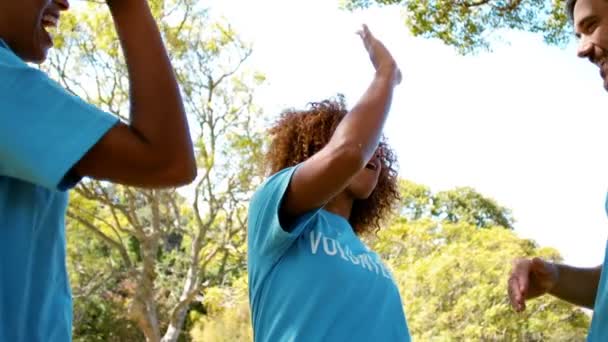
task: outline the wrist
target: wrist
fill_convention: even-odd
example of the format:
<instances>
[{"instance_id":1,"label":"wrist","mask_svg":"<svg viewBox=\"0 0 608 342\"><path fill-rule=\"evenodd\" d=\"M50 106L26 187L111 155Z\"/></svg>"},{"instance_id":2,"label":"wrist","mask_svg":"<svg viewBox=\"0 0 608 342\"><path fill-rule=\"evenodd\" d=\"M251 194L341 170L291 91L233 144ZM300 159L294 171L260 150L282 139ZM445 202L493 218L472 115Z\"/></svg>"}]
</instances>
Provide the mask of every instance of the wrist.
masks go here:
<instances>
[{"instance_id":1,"label":"wrist","mask_svg":"<svg viewBox=\"0 0 608 342\"><path fill-rule=\"evenodd\" d=\"M552 262L549 262L545 261L546 264L548 269L552 276L553 281L551 282L551 286L548 288L547 293L556 296L558 292L559 294L560 271L560 265Z\"/></svg>"},{"instance_id":2,"label":"wrist","mask_svg":"<svg viewBox=\"0 0 608 342\"><path fill-rule=\"evenodd\" d=\"M137 13L141 14L143 9L149 9L147 0L106 0L106 3L109 8L111 13L115 16L118 14L120 14L128 12Z\"/></svg>"}]
</instances>

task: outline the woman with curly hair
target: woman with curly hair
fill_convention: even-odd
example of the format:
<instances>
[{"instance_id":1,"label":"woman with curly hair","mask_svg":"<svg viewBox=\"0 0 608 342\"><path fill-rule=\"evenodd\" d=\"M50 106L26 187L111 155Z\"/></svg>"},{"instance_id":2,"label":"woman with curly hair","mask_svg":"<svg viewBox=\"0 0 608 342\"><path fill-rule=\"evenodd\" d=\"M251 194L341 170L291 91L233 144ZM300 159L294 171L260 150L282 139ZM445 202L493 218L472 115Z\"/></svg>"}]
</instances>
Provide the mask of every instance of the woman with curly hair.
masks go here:
<instances>
[{"instance_id":1,"label":"woman with curly hair","mask_svg":"<svg viewBox=\"0 0 608 342\"><path fill-rule=\"evenodd\" d=\"M397 176L394 168L395 158L389 147L381 141L382 131L391 104L393 89L401 80L401 74L390 52L364 27L359 33L375 68L375 76L361 100L348 112L341 98L314 103L305 111L285 111L270 132L272 139L267 160L271 175L254 194L249 207L248 240L249 293L255 342L293 341L410 341L409 333L398 288L377 254L368 249L358 236L362 233L379 229L380 223L398 199Z\"/></svg>"}]
</instances>

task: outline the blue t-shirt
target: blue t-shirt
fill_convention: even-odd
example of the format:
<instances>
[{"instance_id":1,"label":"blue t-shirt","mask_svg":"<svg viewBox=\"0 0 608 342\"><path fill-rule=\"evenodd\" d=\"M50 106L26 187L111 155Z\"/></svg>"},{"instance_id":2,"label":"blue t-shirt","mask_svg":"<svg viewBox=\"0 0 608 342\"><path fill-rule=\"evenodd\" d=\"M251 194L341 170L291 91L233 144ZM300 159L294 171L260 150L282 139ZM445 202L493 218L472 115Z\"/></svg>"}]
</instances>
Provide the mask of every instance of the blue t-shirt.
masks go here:
<instances>
[{"instance_id":1,"label":"blue t-shirt","mask_svg":"<svg viewBox=\"0 0 608 342\"><path fill-rule=\"evenodd\" d=\"M254 195L249 206L248 235L249 294L255 342L322 341L397 341L402 342L410 339L399 291L391 275L376 253L369 250L353 231L348 221L342 217L321 209L309 213L297 219L288 232L282 228L279 219L280 204L288 186L295 168L288 168L267 179Z\"/></svg>"},{"instance_id":2,"label":"blue t-shirt","mask_svg":"<svg viewBox=\"0 0 608 342\"><path fill-rule=\"evenodd\" d=\"M0 40L0 341L21 342L65 342L71 340L72 320L72 299L66 268L66 244L64 219L68 196L66 191L80 180L69 172L75 163L117 122L117 118L101 111L67 92L44 73L27 65Z\"/></svg>"},{"instance_id":3,"label":"blue t-shirt","mask_svg":"<svg viewBox=\"0 0 608 342\"><path fill-rule=\"evenodd\" d=\"M591 325L588 336L587 341L592 342L600 342L608 341L608 288L607 279L608 275L606 270L608 259L608 244L606 248L604 261L595 301L593 315ZM605 204L605 209L608 215L608 195Z\"/></svg>"}]
</instances>

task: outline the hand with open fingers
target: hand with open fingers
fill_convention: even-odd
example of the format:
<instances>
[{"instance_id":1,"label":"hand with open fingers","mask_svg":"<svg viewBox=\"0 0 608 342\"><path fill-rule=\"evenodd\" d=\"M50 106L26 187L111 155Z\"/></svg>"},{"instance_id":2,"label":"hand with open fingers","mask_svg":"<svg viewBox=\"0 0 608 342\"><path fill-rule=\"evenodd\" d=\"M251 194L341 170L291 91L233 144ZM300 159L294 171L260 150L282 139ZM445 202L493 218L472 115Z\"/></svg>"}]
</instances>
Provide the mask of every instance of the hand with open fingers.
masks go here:
<instances>
[{"instance_id":1,"label":"hand with open fingers","mask_svg":"<svg viewBox=\"0 0 608 342\"><path fill-rule=\"evenodd\" d=\"M518 259L514 260L510 276L508 280L508 293L511 304L515 311L522 312L526 306L526 300L540 296L547 293L554 287L558 280L559 273L555 264L543 260L539 258L531 259Z\"/></svg>"},{"instance_id":2,"label":"hand with open fingers","mask_svg":"<svg viewBox=\"0 0 608 342\"><path fill-rule=\"evenodd\" d=\"M361 38L368 53L375 69L379 73L383 73L393 78L394 85L397 85L401 83L402 75L394 59L388 50L370 31L367 25L363 25L362 29L357 32Z\"/></svg>"}]
</instances>

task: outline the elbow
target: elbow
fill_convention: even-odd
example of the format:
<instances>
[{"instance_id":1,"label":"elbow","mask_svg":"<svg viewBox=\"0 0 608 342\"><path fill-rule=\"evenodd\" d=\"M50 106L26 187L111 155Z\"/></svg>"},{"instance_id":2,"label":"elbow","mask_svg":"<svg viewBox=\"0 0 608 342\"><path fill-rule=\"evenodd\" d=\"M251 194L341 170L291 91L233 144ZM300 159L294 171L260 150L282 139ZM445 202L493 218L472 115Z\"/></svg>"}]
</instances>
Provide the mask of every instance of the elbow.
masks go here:
<instances>
[{"instance_id":1,"label":"elbow","mask_svg":"<svg viewBox=\"0 0 608 342\"><path fill-rule=\"evenodd\" d=\"M167 174L170 175L171 186L178 187L187 185L193 182L196 178L198 169L197 170L196 158L192 147L191 145L186 148L182 148L180 153L170 153L167 157L165 165L167 166Z\"/></svg>"},{"instance_id":2,"label":"elbow","mask_svg":"<svg viewBox=\"0 0 608 342\"><path fill-rule=\"evenodd\" d=\"M171 163L166 169L165 173L168 175L167 180L170 186L177 187L183 186L187 185L191 183L196 179L197 175L197 167L193 157L191 160L177 160Z\"/></svg>"},{"instance_id":3,"label":"elbow","mask_svg":"<svg viewBox=\"0 0 608 342\"><path fill-rule=\"evenodd\" d=\"M195 158L193 153L182 154L168 153L150 154L156 158L151 159L148 167L144 168L148 170L148 178L151 186L156 187L166 188L186 186L194 181L197 176L197 167Z\"/></svg>"},{"instance_id":4,"label":"elbow","mask_svg":"<svg viewBox=\"0 0 608 342\"><path fill-rule=\"evenodd\" d=\"M331 149L331 156L332 164L353 175L355 174L365 167L367 160L364 150L357 143L345 140Z\"/></svg>"},{"instance_id":5,"label":"elbow","mask_svg":"<svg viewBox=\"0 0 608 342\"><path fill-rule=\"evenodd\" d=\"M176 174L174 187L175 186L183 186L191 184L196 178L197 176L197 171L196 167L190 167L192 168L187 168L183 170Z\"/></svg>"},{"instance_id":6,"label":"elbow","mask_svg":"<svg viewBox=\"0 0 608 342\"><path fill-rule=\"evenodd\" d=\"M147 174L146 181L147 187L162 188L174 188L188 185L196 179L198 170L197 168L195 156L192 150L182 149L177 151L173 150L157 150L147 152L147 166L141 165L141 170Z\"/></svg>"}]
</instances>

